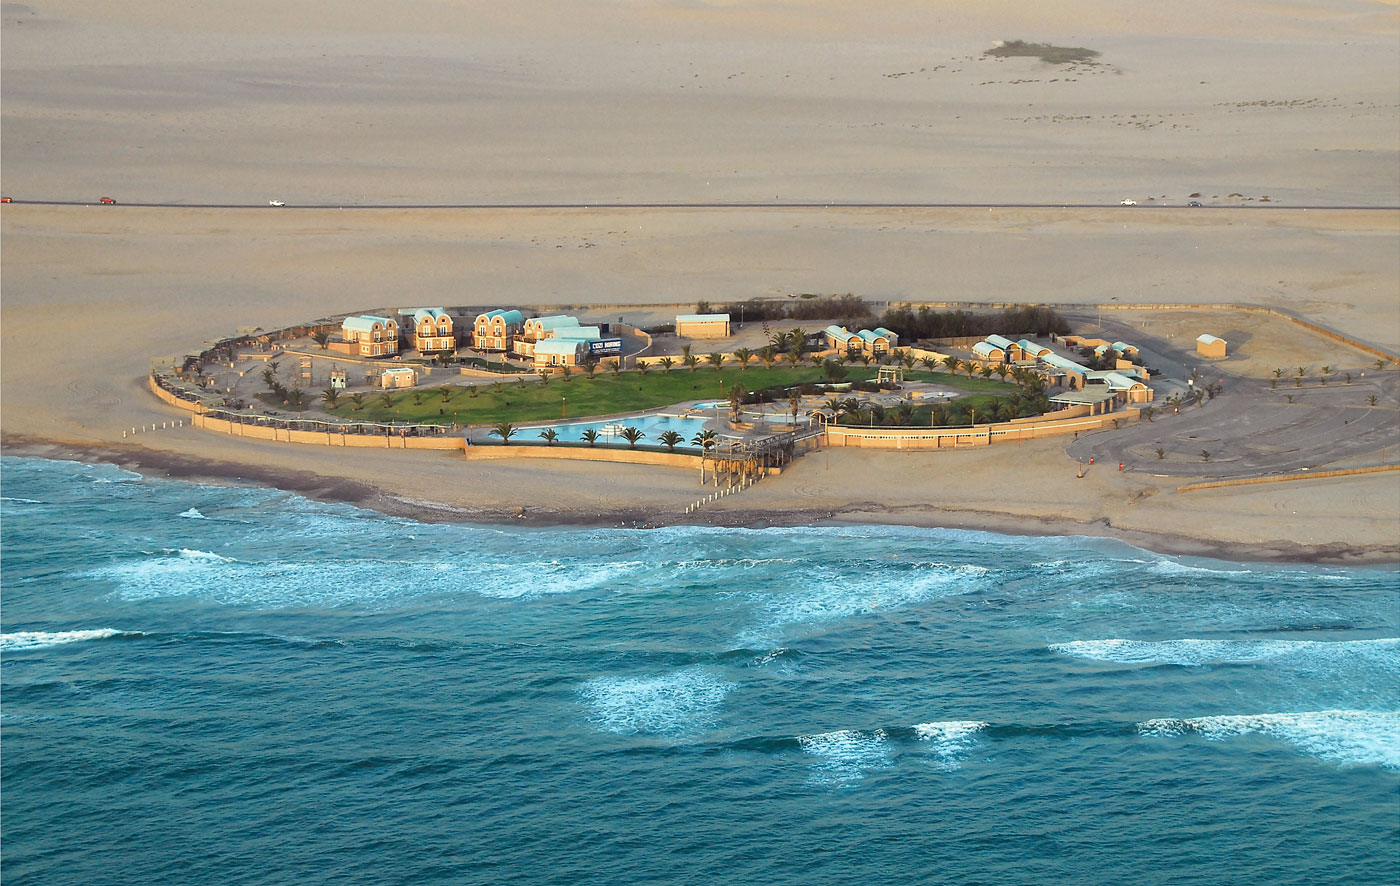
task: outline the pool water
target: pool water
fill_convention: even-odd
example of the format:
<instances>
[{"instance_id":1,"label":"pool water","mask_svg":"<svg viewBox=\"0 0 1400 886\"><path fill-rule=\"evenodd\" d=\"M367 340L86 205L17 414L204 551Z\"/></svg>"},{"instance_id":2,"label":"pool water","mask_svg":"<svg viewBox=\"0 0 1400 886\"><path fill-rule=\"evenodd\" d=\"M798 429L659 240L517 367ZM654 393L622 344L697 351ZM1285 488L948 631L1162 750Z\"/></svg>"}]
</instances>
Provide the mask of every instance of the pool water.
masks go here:
<instances>
[{"instance_id":1,"label":"pool water","mask_svg":"<svg viewBox=\"0 0 1400 886\"><path fill-rule=\"evenodd\" d=\"M713 415L706 417L684 417L671 414L653 414L594 421L551 424L534 424L520 429L519 438L526 440L538 437L539 433L551 427L555 429L561 442L582 442L584 431L591 429L598 433L598 443L626 442L621 433L626 427L634 427L643 432L643 437L637 442L641 445L661 445L658 438L668 430L676 431L684 440L675 448L699 451L699 447L691 444L691 439L698 433L704 430L707 423L713 420Z\"/></svg>"}]
</instances>

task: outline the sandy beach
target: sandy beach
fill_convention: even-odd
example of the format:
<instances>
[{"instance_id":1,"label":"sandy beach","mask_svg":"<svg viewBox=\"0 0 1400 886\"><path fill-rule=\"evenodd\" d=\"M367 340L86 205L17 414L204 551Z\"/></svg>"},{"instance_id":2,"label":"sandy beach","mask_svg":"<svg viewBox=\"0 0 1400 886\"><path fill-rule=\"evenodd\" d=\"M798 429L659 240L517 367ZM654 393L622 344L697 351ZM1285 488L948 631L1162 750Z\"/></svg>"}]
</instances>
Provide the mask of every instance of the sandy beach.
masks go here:
<instances>
[{"instance_id":1,"label":"sandy beach","mask_svg":"<svg viewBox=\"0 0 1400 886\"><path fill-rule=\"evenodd\" d=\"M6 204L0 218L0 421L6 451L115 461L151 473L273 485L429 519L667 524L698 496L698 479L688 470L536 460L477 462L443 454L341 451L234 440L183 428L123 439L122 430L180 417L143 388L149 363L251 324L269 328L379 305L485 304L647 312L658 306L812 292L855 293L875 302L1028 302L1104 306L1147 334L1175 342L1203 319L1122 310L1157 303L1274 305L1389 353L1400 351L1400 182L1396 174L1400 20L1394 3L1328 0L1298 8L1265 2L1136 11L1130 22L1112 3L1078 2L1029 12L1016 4L893 4L857 12L840 3L635 4L393 5L357 0L326 19L272 4L206 11L153 0L113 5L63 0L4 5L0 131ZM846 520L1117 537L1164 551L1267 559L1400 560L1400 472L1177 494L1193 478L1102 470L1079 479L1064 441L1046 441L936 454L824 451L701 513L701 519L742 525ZM356 204L865 201L1115 203L1130 196L1138 207L942 208L357 209ZM1255 338L1229 372L1262 379L1278 356L1361 371L1372 362L1356 350L1278 338L1260 321L1220 315L1223 331ZM1022 38L1093 48L1102 55L1072 71L1032 59L983 57L996 40ZM246 203L245 209L127 207L121 202ZM25 205L24 200L91 201L112 193L118 206ZM269 198L337 208L267 208ZM1393 444L1367 463L1395 463Z\"/></svg>"}]
</instances>

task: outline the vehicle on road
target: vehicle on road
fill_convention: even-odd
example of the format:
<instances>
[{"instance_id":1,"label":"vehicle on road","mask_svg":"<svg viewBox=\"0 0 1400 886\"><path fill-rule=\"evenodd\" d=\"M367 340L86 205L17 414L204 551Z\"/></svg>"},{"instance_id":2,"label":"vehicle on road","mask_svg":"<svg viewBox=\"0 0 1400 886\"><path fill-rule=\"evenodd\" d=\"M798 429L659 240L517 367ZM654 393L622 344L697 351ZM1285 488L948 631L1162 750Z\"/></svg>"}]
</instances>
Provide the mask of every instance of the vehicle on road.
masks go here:
<instances>
[{"instance_id":1,"label":"vehicle on road","mask_svg":"<svg viewBox=\"0 0 1400 886\"><path fill-rule=\"evenodd\" d=\"M285 202L277 200L269 200L269 206L276 207L280 207L285 206Z\"/></svg>"},{"instance_id":2,"label":"vehicle on road","mask_svg":"<svg viewBox=\"0 0 1400 886\"><path fill-rule=\"evenodd\" d=\"M1120 201L1120 205L1127 206L1132 206L1137 205L1137 201L1130 199L1125 199Z\"/></svg>"},{"instance_id":3,"label":"vehicle on road","mask_svg":"<svg viewBox=\"0 0 1400 886\"><path fill-rule=\"evenodd\" d=\"M13 199L7 196L2 196L4 197L0 197L0 203L11 203Z\"/></svg>"},{"instance_id":4,"label":"vehicle on road","mask_svg":"<svg viewBox=\"0 0 1400 886\"><path fill-rule=\"evenodd\" d=\"M116 202L113 198L104 196L100 198L100 204L115 204Z\"/></svg>"},{"instance_id":5,"label":"vehicle on road","mask_svg":"<svg viewBox=\"0 0 1400 886\"><path fill-rule=\"evenodd\" d=\"M1199 201L1191 201L1186 205L1189 207L1201 207L1204 205Z\"/></svg>"}]
</instances>

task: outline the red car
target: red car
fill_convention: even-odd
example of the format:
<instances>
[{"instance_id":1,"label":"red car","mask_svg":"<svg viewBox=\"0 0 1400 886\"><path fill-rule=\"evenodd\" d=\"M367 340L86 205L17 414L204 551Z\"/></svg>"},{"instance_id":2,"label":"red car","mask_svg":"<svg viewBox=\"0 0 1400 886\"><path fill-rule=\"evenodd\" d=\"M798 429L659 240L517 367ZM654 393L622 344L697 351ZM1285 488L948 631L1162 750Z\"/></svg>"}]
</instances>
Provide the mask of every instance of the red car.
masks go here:
<instances>
[{"instance_id":1,"label":"red car","mask_svg":"<svg viewBox=\"0 0 1400 886\"><path fill-rule=\"evenodd\" d=\"M0 203L11 203L13 199L7 196L3 196L5 197L0 197Z\"/></svg>"},{"instance_id":2,"label":"red car","mask_svg":"<svg viewBox=\"0 0 1400 886\"><path fill-rule=\"evenodd\" d=\"M116 202L113 198L109 197L101 197L99 201L103 204L115 204Z\"/></svg>"}]
</instances>

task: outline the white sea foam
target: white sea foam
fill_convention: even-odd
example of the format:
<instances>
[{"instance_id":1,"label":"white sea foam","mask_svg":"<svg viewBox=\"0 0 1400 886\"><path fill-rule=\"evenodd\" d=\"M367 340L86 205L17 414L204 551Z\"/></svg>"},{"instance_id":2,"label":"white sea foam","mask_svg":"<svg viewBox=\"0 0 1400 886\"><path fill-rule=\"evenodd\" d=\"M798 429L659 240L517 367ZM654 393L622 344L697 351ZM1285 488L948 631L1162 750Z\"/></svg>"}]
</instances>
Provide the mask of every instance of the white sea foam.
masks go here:
<instances>
[{"instance_id":1,"label":"white sea foam","mask_svg":"<svg viewBox=\"0 0 1400 886\"><path fill-rule=\"evenodd\" d=\"M13 651L34 649L85 641L103 639L130 633L116 629L104 628L100 629L50 632L26 631L0 634L0 651Z\"/></svg>"},{"instance_id":2,"label":"white sea foam","mask_svg":"<svg viewBox=\"0 0 1400 886\"><path fill-rule=\"evenodd\" d=\"M938 767L946 771L952 771L958 769L976 740L977 736L987 727L988 723L977 721L936 721L922 724L917 724L913 727L917 738L922 741L930 742Z\"/></svg>"},{"instance_id":3,"label":"white sea foam","mask_svg":"<svg viewBox=\"0 0 1400 886\"><path fill-rule=\"evenodd\" d=\"M207 519L196 507L191 507L186 510L176 515L180 517L194 519Z\"/></svg>"},{"instance_id":4,"label":"white sea foam","mask_svg":"<svg viewBox=\"0 0 1400 886\"><path fill-rule=\"evenodd\" d=\"M1169 664L1187 666L1254 662L1287 658L1303 661L1322 659L1339 663L1345 659L1367 659L1400 666L1400 637L1350 641L1181 639L1162 641L1142 641L1116 638L1100 640L1082 640L1050 645L1049 650L1065 655L1095 661L1128 664Z\"/></svg>"},{"instance_id":5,"label":"white sea foam","mask_svg":"<svg viewBox=\"0 0 1400 886\"><path fill-rule=\"evenodd\" d=\"M0 496L0 501L5 501L28 504L37 504L44 503L40 500L30 499L29 498L5 496Z\"/></svg>"},{"instance_id":6,"label":"white sea foam","mask_svg":"<svg viewBox=\"0 0 1400 886\"><path fill-rule=\"evenodd\" d=\"M1325 710L1311 712L1210 716L1195 718L1170 718L1150 720L1137 724L1138 732L1145 736L1175 736L1197 734L1208 740L1219 741L1250 734L1262 735L1287 743L1312 756L1345 766L1372 765L1400 771L1400 712L1386 712L1351 710Z\"/></svg>"},{"instance_id":7,"label":"white sea foam","mask_svg":"<svg viewBox=\"0 0 1400 886\"><path fill-rule=\"evenodd\" d=\"M850 784L863 778L867 771L885 768L892 764L885 731L864 732L855 730L840 730L821 734L799 736L798 741L803 750L819 760L813 767L813 780L822 783L836 785Z\"/></svg>"},{"instance_id":8,"label":"white sea foam","mask_svg":"<svg viewBox=\"0 0 1400 886\"><path fill-rule=\"evenodd\" d=\"M646 734L669 735L681 734L712 725L726 695L735 685L704 669L696 667L650 677L598 678L587 682L578 691L591 711L590 719L604 731L622 734Z\"/></svg>"},{"instance_id":9,"label":"white sea foam","mask_svg":"<svg viewBox=\"0 0 1400 886\"><path fill-rule=\"evenodd\" d=\"M898 609L935 599L968 593L983 588L988 570L979 565L924 562L890 573L877 570L867 574L849 575L818 569L809 576L807 586L797 591L780 594L765 600L762 606L763 623L744 632L740 638L741 645L752 646L772 645L789 626L834 622L873 612Z\"/></svg>"}]
</instances>

